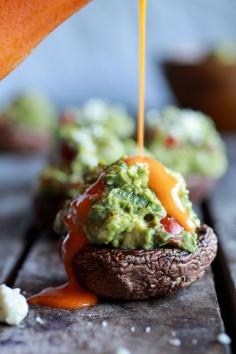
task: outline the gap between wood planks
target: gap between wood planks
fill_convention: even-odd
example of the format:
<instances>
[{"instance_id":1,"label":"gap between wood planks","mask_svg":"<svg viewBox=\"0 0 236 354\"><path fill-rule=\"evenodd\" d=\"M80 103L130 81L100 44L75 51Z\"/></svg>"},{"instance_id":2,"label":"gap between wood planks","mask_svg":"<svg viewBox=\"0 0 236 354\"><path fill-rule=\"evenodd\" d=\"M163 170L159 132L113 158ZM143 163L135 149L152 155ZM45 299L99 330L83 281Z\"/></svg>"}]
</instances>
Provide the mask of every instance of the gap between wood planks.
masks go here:
<instances>
[{"instance_id":1,"label":"gap between wood planks","mask_svg":"<svg viewBox=\"0 0 236 354\"><path fill-rule=\"evenodd\" d=\"M40 234L40 231L36 225L32 222L26 229L26 230L23 236L22 245L22 249L17 259L4 282L10 287L14 287L13 286L18 275L18 273L23 265L30 251L39 238Z\"/></svg>"},{"instance_id":2,"label":"gap between wood planks","mask_svg":"<svg viewBox=\"0 0 236 354\"><path fill-rule=\"evenodd\" d=\"M213 271L215 287L220 309L222 318L225 325L226 331L229 336L230 336L232 341L231 344L232 353L236 353L236 335L235 331L236 327L236 299L234 286L226 256L223 250L220 237L218 237L218 252L215 260L212 265L212 271ZM202 211L203 221L214 229L217 235L219 235L216 224L215 219L213 215L209 206L209 201L203 202L201 207Z\"/></svg>"}]
</instances>

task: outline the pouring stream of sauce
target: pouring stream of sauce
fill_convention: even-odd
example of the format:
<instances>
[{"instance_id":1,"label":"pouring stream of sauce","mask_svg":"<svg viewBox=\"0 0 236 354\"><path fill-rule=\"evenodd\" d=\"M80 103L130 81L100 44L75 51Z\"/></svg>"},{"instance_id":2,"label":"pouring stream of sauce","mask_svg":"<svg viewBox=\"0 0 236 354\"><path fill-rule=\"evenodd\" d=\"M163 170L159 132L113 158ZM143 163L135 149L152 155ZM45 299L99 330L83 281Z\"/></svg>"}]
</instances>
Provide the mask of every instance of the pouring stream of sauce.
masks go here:
<instances>
[{"instance_id":1,"label":"pouring stream of sauce","mask_svg":"<svg viewBox=\"0 0 236 354\"><path fill-rule=\"evenodd\" d=\"M76 309L85 306L91 306L97 304L97 297L93 294L83 288L75 277L73 270L72 263L74 255L81 251L88 243L84 230L91 205L91 200L98 200L101 196L104 190L103 175L101 174L96 183L89 187L85 193L71 204L72 212L65 221L67 225L69 232L63 243L62 249L64 265L68 278L68 282L64 285L54 288L49 288L36 295L29 298L28 301L30 304L43 305L53 307L69 309ZM172 217L186 230L191 232L195 230L195 225L189 217L184 209L178 194L178 184L174 177L170 176L164 166L160 163L148 157L143 157L144 139L144 113L145 91L145 54L146 12L147 0L139 0L139 7L140 13L139 17L140 37L140 66L139 70L140 80L139 107L137 136L139 156L126 159L126 164L131 165L138 163L146 163L149 167L149 186L156 194L166 210L168 215Z\"/></svg>"},{"instance_id":2,"label":"pouring stream of sauce","mask_svg":"<svg viewBox=\"0 0 236 354\"><path fill-rule=\"evenodd\" d=\"M143 156L144 144L144 124L145 102L145 65L146 31L146 18L147 0L139 0L139 43L139 99L137 130L138 155Z\"/></svg>"}]
</instances>

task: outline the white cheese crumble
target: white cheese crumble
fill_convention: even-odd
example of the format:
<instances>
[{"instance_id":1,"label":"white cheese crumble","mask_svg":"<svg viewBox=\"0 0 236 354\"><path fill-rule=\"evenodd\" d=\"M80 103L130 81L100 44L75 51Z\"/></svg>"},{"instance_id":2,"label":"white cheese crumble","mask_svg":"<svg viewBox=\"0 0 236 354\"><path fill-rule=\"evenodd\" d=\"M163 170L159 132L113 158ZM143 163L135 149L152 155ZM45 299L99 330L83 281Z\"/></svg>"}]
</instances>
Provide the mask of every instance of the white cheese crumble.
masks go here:
<instances>
[{"instance_id":1,"label":"white cheese crumble","mask_svg":"<svg viewBox=\"0 0 236 354\"><path fill-rule=\"evenodd\" d=\"M151 327L150 326L146 326L145 331L146 333L150 333L151 331Z\"/></svg>"},{"instance_id":2,"label":"white cheese crumble","mask_svg":"<svg viewBox=\"0 0 236 354\"><path fill-rule=\"evenodd\" d=\"M131 354L131 353L127 348L121 347L116 350L116 354Z\"/></svg>"},{"instance_id":3,"label":"white cheese crumble","mask_svg":"<svg viewBox=\"0 0 236 354\"><path fill-rule=\"evenodd\" d=\"M217 338L218 342L222 344L225 344L226 345L231 343L231 338L225 333L220 333Z\"/></svg>"},{"instance_id":4,"label":"white cheese crumble","mask_svg":"<svg viewBox=\"0 0 236 354\"><path fill-rule=\"evenodd\" d=\"M25 297L21 294L20 293L20 289L12 289L7 286L3 284L1 285L0 286L0 322L4 322L10 325L17 325L27 316L28 312L28 305Z\"/></svg>"},{"instance_id":5,"label":"white cheese crumble","mask_svg":"<svg viewBox=\"0 0 236 354\"><path fill-rule=\"evenodd\" d=\"M43 325L44 324L44 320L39 316L36 316L35 321L40 324Z\"/></svg>"},{"instance_id":6,"label":"white cheese crumble","mask_svg":"<svg viewBox=\"0 0 236 354\"><path fill-rule=\"evenodd\" d=\"M103 320L102 323L102 327L105 328L109 325L108 324L107 321Z\"/></svg>"},{"instance_id":7,"label":"white cheese crumble","mask_svg":"<svg viewBox=\"0 0 236 354\"><path fill-rule=\"evenodd\" d=\"M181 346L182 343L180 339L178 338L171 338L169 341L169 343L170 345L178 347Z\"/></svg>"}]
</instances>

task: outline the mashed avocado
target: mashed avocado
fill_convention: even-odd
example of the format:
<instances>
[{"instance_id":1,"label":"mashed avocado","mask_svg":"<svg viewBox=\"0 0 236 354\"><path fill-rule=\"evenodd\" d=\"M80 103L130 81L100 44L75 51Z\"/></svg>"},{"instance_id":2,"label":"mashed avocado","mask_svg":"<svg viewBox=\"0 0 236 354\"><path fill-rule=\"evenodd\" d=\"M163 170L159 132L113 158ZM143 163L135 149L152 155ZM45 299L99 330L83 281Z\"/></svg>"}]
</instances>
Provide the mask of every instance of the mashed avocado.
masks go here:
<instances>
[{"instance_id":1,"label":"mashed avocado","mask_svg":"<svg viewBox=\"0 0 236 354\"><path fill-rule=\"evenodd\" d=\"M171 245L189 252L194 252L197 248L197 234L184 231L180 226L178 234L169 233L162 222L168 216L165 209L156 195L148 186L149 174L149 170L147 164L136 164L129 167L122 159L104 169L104 175L105 189L100 200L95 202L92 206L89 212L87 224L85 228L86 234L92 244L101 245L109 245L116 248L129 249L150 249L167 245ZM188 211L198 228L200 223L193 211L188 195L184 181L179 175L174 173L178 180L180 197L184 206Z\"/></svg>"},{"instance_id":2,"label":"mashed avocado","mask_svg":"<svg viewBox=\"0 0 236 354\"><path fill-rule=\"evenodd\" d=\"M177 171L186 177L193 175L210 176L217 178L221 176L225 173L227 166L227 161L224 144L216 130L214 124L209 117L201 113L186 109L181 110L174 107L170 107L161 112L151 111L148 115L147 132L148 137L147 146L153 155L160 161L164 163L168 167Z\"/></svg>"}]
</instances>

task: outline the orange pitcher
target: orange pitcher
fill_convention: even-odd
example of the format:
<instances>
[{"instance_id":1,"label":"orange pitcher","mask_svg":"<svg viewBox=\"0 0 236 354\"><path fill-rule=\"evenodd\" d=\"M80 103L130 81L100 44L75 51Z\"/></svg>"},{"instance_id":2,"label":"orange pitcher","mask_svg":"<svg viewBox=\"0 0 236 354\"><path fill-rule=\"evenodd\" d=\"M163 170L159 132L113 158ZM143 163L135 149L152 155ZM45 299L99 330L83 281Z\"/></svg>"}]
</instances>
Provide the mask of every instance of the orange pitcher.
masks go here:
<instances>
[{"instance_id":1,"label":"orange pitcher","mask_svg":"<svg viewBox=\"0 0 236 354\"><path fill-rule=\"evenodd\" d=\"M0 0L0 41L1 45L0 56L0 80L13 70L31 51L34 47L48 35L51 31L86 4L90 2L90 0Z\"/></svg>"}]
</instances>

